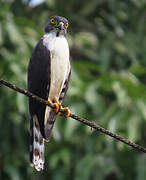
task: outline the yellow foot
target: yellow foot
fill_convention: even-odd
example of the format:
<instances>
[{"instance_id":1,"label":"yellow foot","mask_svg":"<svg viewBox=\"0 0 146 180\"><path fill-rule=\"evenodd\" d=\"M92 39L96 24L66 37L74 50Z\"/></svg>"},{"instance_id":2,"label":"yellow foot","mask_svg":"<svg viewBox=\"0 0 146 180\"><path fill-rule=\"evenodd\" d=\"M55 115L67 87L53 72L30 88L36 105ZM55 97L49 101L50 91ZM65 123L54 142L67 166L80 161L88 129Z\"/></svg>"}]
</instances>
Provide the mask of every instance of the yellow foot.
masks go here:
<instances>
[{"instance_id":1,"label":"yellow foot","mask_svg":"<svg viewBox=\"0 0 146 180\"><path fill-rule=\"evenodd\" d=\"M53 105L55 106L55 110L54 108L53 110L56 114L59 110L61 106L61 103L57 100L59 99L55 98L53 100Z\"/></svg>"},{"instance_id":2,"label":"yellow foot","mask_svg":"<svg viewBox=\"0 0 146 180\"><path fill-rule=\"evenodd\" d=\"M64 116L64 113L66 118L70 116L71 112L69 108L67 107L63 107L65 108L61 107L61 110L65 111L65 113L59 112L58 115L60 116Z\"/></svg>"}]
</instances>

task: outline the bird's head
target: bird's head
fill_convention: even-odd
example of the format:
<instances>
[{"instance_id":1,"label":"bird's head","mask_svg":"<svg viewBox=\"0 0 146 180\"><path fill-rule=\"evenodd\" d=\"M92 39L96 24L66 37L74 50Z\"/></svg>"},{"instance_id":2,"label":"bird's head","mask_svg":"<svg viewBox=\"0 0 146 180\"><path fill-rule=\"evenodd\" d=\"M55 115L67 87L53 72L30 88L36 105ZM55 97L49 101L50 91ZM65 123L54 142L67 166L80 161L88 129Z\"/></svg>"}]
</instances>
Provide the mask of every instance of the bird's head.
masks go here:
<instances>
[{"instance_id":1,"label":"bird's head","mask_svg":"<svg viewBox=\"0 0 146 180\"><path fill-rule=\"evenodd\" d=\"M66 18L59 16L53 16L49 18L48 22L45 27L45 33L55 32L56 34L56 36L65 35L66 35L69 24L68 25L68 20Z\"/></svg>"}]
</instances>

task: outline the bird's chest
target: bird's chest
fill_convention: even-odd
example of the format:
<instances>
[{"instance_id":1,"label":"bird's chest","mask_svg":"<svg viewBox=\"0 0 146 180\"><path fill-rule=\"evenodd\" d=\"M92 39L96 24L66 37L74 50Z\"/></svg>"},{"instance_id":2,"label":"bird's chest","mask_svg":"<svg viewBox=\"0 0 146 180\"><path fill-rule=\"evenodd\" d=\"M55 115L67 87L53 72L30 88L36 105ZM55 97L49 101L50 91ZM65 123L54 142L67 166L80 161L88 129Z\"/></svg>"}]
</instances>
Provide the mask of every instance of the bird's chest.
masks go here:
<instances>
[{"instance_id":1,"label":"bird's chest","mask_svg":"<svg viewBox=\"0 0 146 180\"><path fill-rule=\"evenodd\" d=\"M59 96L60 92L62 88L63 84L67 77L68 69L69 58L66 52L65 51L67 50L62 47L57 48L57 46L51 53L51 78L50 95L51 93L51 89L53 92L53 96Z\"/></svg>"},{"instance_id":2,"label":"bird's chest","mask_svg":"<svg viewBox=\"0 0 146 180\"><path fill-rule=\"evenodd\" d=\"M60 93L64 83L68 75L69 71L69 51L68 44L65 38L61 38L57 37L59 38L52 38L52 41L49 41L48 44L48 49L50 50L51 64L50 62L51 67L50 68L51 72L51 76L50 81L51 79L50 86L49 96L52 100L54 97L59 98Z\"/></svg>"}]
</instances>

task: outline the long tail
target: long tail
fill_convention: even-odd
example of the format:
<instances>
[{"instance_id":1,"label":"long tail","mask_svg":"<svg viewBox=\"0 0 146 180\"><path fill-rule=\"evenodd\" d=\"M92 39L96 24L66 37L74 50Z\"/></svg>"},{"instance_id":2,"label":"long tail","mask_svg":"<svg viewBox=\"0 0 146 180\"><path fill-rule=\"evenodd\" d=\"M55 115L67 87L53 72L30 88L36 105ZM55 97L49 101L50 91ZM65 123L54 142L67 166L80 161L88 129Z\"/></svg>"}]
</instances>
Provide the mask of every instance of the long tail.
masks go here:
<instances>
[{"instance_id":1,"label":"long tail","mask_svg":"<svg viewBox=\"0 0 146 180\"><path fill-rule=\"evenodd\" d=\"M30 125L30 160L31 166L34 166L37 171L43 170L44 168L44 161L45 163L44 154L45 148L44 143L44 139L40 131L40 127L38 121L38 119L36 115L35 115L31 118Z\"/></svg>"},{"instance_id":2,"label":"long tail","mask_svg":"<svg viewBox=\"0 0 146 180\"><path fill-rule=\"evenodd\" d=\"M54 124L54 123L56 119L57 114L52 110L53 109L47 106L46 108L45 117L44 125L45 137L45 141L49 141L50 139L51 134Z\"/></svg>"}]
</instances>

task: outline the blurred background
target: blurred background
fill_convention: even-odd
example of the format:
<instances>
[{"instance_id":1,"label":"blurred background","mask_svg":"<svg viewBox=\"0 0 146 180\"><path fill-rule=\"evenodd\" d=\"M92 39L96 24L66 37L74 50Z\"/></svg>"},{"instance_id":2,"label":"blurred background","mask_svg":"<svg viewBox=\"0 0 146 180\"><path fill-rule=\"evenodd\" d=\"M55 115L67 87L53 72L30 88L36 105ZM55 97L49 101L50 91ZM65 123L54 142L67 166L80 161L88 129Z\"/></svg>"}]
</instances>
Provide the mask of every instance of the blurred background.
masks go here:
<instances>
[{"instance_id":1,"label":"blurred background","mask_svg":"<svg viewBox=\"0 0 146 180\"><path fill-rule=\"evenodd\" d=\"M72 112L102 126L107 129L145 147L146 147L146 0L127 0L123 1L119 0L84 0L77 1L71 0L67 1L53 0L0 0L0 78L7 80L22 88L26 89L26 75L28 63L33 49L37 42L44 34L43 30L49 16L54 15L58 15L66 17L70 21L70 26L67 37L69 43L71 54L72 74L69 89L64 104L65 106L69 106ZM46 144L46 164L44 172L38 172L29 166L29 124L28 101L27 97L1 85L0 87L0 179L5 180L44 180L48 179L53 180L146 180L146 155L133 149L126 145L71 119L57 118L50 143Z\"/></svg>"}]
</instances>

